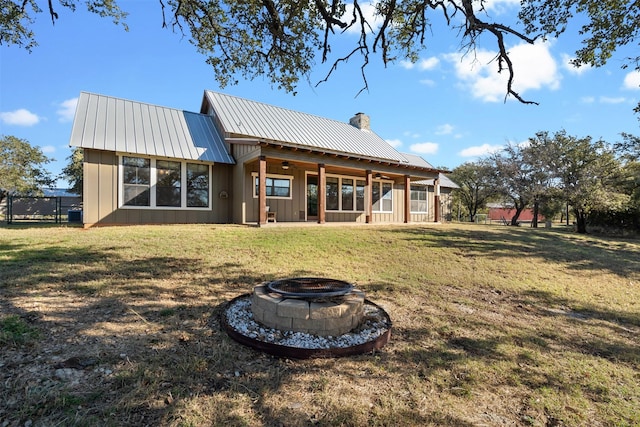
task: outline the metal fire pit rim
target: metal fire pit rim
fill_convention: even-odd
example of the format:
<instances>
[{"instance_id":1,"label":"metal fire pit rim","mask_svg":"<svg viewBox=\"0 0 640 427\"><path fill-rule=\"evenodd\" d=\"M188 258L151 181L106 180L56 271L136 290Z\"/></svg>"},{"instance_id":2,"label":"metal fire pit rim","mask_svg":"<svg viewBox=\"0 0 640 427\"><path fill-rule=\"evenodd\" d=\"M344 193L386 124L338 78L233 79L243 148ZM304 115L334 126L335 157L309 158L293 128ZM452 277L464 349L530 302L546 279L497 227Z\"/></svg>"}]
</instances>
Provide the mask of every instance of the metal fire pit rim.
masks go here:
<instances>
[{"instance_id":1,"label":"metal fire pit rim","mask_svg":"<svg viewBox=\"0 0 640 427\"><path fill-rule=\"evenodd\" d=\"M251 297L251 293L245 293L234 298L223 305L220 315L220 324L227 334L233 339L241 344L277 357L297 359L324 358L346 357L371 352L375 350L380 350L383 346L387 344L391 337L392 322L390 317L384 309L372 301L365 299L365 304L369 304L380 310L384 315L388 328L383 334L373 340L360 344L349 347L323 348L319 348L313 349L287 346L266 342L251 338L242 334L233 328L228 322L226 314L228 307L239 299Z\"/></svg>"},{"instance_id":2,"label":"metal fire pit rim","mask_svg":"<svg viewBox=\"0 0 640 427\"><path fill-rule=\"evenodd\" d=\"M305 298L309 299L337 297L346 295L353 291L354 285L348 282L342 280L336 279L316 277L296 277L292 278L278 279L266 283L267 288L271 291L279 294L285 297L294 298ZM319 283L339 283L343 285L341 288L333 290L321 291L293 292L277 288L277 285L288 282L294 282L297 281L316 281Z\"/></svg>"}]
</instances>

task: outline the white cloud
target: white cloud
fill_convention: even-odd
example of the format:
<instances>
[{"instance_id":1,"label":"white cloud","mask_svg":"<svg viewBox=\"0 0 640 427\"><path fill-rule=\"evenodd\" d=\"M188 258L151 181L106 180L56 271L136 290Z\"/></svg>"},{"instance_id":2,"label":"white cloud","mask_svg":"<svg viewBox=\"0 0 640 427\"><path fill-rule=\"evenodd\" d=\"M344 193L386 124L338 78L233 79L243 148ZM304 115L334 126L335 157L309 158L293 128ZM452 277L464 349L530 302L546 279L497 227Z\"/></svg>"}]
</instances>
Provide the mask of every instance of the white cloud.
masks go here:
<instances>
[{"instance_id":1,"label":"white cloud","mask_svg":"<svg viewBox=\"0 0 640 427\"><path fill-rule=\"evenodd\" d=\"M520 0L483 0L482 4L486 11L493 11L497 13L497 14L506 13L509 9L520 6ZM475 3L479 4L481 1L476 0Z\"/></svg>"},{"instance_id":2,"label":"white cloud","mask_svg":"<svg viewBox=\"0 0 640 427\"><path fill-rule=\"evenodd\" d=\"M418 62L418 66L421 71L425 71L434 69L439 63L440 62L438 58L434 57L430 57L430 58L423 59Z\"/></svg>"},{"instance_id":3,"label":"white cloud","mask_svg":"<svg viewBox=\"0 0 640 427\"><path fill-rule=\"evenodd\" d=\"M503 146L497 145L484 144L480 146L469 147L459 152L458 154L463 157L478 157L494 153L503 149Z\"/></svg>"},{"instance_id":4,"label":"white cloud","mask_svg":"<svg viewBox=\"0 0 640 427\"><path fill-rule=\"evenodd\" d=\"M502 101L506 94L508 71L497 72L496 52L479 49L474 53L470 52L465 55L458 53L453 53L446 56L447 59L454 63L456 76L459 80L459 84L469 90L473 96L487 102L495 102ZM533 45L524 43L512 47L509 51L515 74L513 85L513 89L521 95L529 90L540 89L544 87L554 90L560 87L560 75L555 61L549 52L550 44L541 42Z\"/></svg>"},{"instance_id":5,"label":"white cloud","mask_svg":"<svg viewBox=\"0 0 640 427\"><path fill-rule=\"evenodd\" d=\"M54 153L56 150L55 146L47 145L41 147L42 152L46 154Z\"/></svg>"},{"instance_id":6,"label":"white cloud","mask_svg":"<svg viewBox=\"0 0 640 427\"><path fill-rule=\"evenodd\" d=\"M407 131L406 131L402 134L405 136L412 138L419 138L420 136L420 134L418 133Z\"/></svg>"},{"instance_id":7,"label":"white cloud","mask_svg":"<svg viewBox=\"0 0 640 427\"><path fill-rule=\"evenodd\" d=\"M401 67L409 70L414 68L416 64L408 60L402 60L398 62Z\"/></svg>"},{"instance_id":8,"label":"white cloud","mask_svg":"<svg viewBox=\"0 0 640 427\"><path fill-rule=\"evenodd\" d=\"M40 119L37 115L25 109L20 109L10 112L0 112L0 120L6 124L10 125L23 126L32 126L39 123Z\"/></svg>"},{"instance_id":9,"label":"white cloud","mask_svg":"<svg viewBox=\"0 0 640 427\"><path fill-rule=\"evenodd\" d=\"M429 79L422 79L418 81L420 82L419 83L423 85L431 87L435 86L435 82L433 80Z\"/></svg>"},{"instance_id":10,"label":"white cloud","mask_svg":"<svg viewBox=\"0 0 640 427\"><path fill-rule=\"evenodd\" d=\"M453 133L454 127L448 123L438 126L435 133L438 135L445 135Z\"/></svg>"},{"instance_id":11,"label":"white cloud","mask_svg":"<svg viewBox=\"0 0 640 427\"><path fill-rule=\"evenodd\" d=\"M601 96L599 99L601 103L610 104L617 104L624 103L627 99L623 97L611 97Z\"/></svg>"},{"instance_id":12,"label":"white cloud","mask_svg":"<svg viewBox=\"0 0 640 427\"><path fill-rule=\"evenodd\" d=\"M59 116L59 121L64 122L69 122L73 120L75 114L76 106L78 101L78 97L66 100L59 104L59 109L58 107L57 113Z\"/></svg>"},{"instance_id":13,"label":"white cloud","mask_svg":"<svg viewBox=\"0 0 640 427\"><path fill-rule=\"evenodd\" d=\"M399 61L399 65L403 68L409 70L413 69L417 67L421 71L426 71L431 70L438 66L440 60L436 57L426 58L422 59L415 63L408 60L403 60Z\"/></svg>"},{"instance_id":14,"label":"white cloud","mask_svg":"<svg viewBox=\"0 0 640 427\"><path fill-rule=\"evenodd\" d=\"M379 15L376 15L375 5L370 2L361 2L359 5L365 19L372 28L376 29L384 22ZM362 30L359 14L356 12L357 21L345 31L348 33L355 34L360 34ZM350 23L353 16L354 8L352 4L347 4L345 13L342 18L343 23L344 22ZM367 27L367 32L371 31Z\"/></svg>"},{"instance_id":15,"label":"white cloud","mask_svg":"<svg viewBox=\"0 0 640 427\"><path fill-rule=\"evenodd\" d=\"M437 153L438 149L438 145L437 143L429 142L422 142L424 143L419 143L413 144L410 146L410 150L415 153L424 154L433 154Z\"/></svg>"},{"instance_id":16,"label":"white cloud","mask_svg":"<svg viewBox=\"0 0 640 427\"><path fill-rule=\"evenodd\" d=\"M389 139L385 141L390 144L392 147L397 148L401 146L402 146L402 141L398 139Z\"/></svg>"},{"instance_id":17,"label":"white cloud","mask_svg":"<svg viewBox=\"0 0 640 427\"><path fill-rule=\"evenodd\" d=\"M572 74L577 75L581 75L587 71L591 69L591 67L587 65L583 65L579 67L577 67L570 62L576 58L571 56L567 54L561 54L563 68Z\"/></svg>"},{"instance_id":18,"label":"white cloud","mask_svg":"<svg viewBox=\"0 0 640 427\"><path fill-rule=\"evenodd\" d=\"M640 72L638 71L633 71L628 73L627 73L624 79L623 86L625 89L636 90L640 90Z\"/></svg>"},{"instance_id":19,"label":"white cloud","mask_svg":"<svg viewBox=\"0 0 640 427\"><path fill-rule=\"evenodd\" d=\"M591 104L595 102L595 97L591 96L586 96L581 98L581 101L586 104Z\"/></svg>"}]
</instances>

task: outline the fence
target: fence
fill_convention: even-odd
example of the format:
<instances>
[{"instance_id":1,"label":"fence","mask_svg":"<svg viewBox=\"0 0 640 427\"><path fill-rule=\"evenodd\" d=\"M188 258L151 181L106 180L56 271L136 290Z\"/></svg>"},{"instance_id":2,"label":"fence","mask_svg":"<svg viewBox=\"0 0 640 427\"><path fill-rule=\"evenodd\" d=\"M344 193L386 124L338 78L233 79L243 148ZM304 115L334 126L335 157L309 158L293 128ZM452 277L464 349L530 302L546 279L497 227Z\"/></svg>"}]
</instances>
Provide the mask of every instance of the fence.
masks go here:
<instances>
[{"instance_id":1,"label":"fence","mask_svg":"<svg viewBox=\"0 0 640 427\"><path fill-rule=\"evenodd\" d=\"M82 222L81 207L81 198L70 196L28 197L8 196L5 215L8 225L18 221L29 222L50 222L61 223L65 219L70 222Z\"/></svg>"}]
</instances>

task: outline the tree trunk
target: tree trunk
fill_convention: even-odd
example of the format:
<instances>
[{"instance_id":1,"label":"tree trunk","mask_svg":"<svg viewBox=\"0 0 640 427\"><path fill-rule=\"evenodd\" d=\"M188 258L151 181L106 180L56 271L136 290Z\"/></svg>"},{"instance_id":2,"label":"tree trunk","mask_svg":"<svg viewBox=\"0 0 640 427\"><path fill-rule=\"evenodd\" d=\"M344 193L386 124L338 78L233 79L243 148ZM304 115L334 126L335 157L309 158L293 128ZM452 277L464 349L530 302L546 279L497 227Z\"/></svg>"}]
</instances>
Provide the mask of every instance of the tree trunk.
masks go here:
<instances>
[{"instance_id":1,"label":"tree trunk","mask_svg":"<svg viewBox=\"0 0 640 427\"><path fill-rule=\"evenodd\" d=\"M516 206L516 211L512 218L511 219L511 225L513 226L517 226L519 217L522 212L524 208L524 206L520 207L521 206Z\"/></svg>"},{"instance_id":2,"label":"tree trunk","mask_svg":"<svg viewBox=\"0 0 640 427\"><path fill-rule=\"evenodd\" d=\"M582 234L586 234L586 214L583 212L579 210L575 210L576 222L576 230L577 232Z\"/></svg>"},{"instance_id":3,"label":"tree trunk","mask_svg":"<svg viewBox=\"0 0 640 427\"><path fill-rule=\"evenodd\" d=\"M538 226L538 217L539 203L537 200L534 202L533 217L532 222L532 226L533 228L537 228Z\"/></svg>"}]
</instances>

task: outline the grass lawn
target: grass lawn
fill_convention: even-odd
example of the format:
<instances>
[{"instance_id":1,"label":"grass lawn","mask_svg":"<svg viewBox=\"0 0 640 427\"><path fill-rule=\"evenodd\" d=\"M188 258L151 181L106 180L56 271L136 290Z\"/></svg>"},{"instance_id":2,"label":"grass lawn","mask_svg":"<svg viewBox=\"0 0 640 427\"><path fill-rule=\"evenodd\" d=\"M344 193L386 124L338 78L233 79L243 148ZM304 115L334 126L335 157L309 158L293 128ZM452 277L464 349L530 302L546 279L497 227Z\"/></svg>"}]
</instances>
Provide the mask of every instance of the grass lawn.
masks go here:
<instances>
[{"instance_id":1,"label":"grass lawn","mask_svg":"<svg viewBox=\"0 0 640 427\"><path fill-rule=\"evenodd\" d=\"M211 225L110 227L85 230L71 227L0 226L0 426L108 425L117 426L565 426L640 426L640 241L575 234L562 227L543 229L456 224L442 225L259 228ZM273 357L235 343L219 326L218 316L226 302L265 281L294 276L323 276L353 282L388 312L394 322L391 341L379 352L338 359L287 360Z\"/></svg>"}]
</instances>

